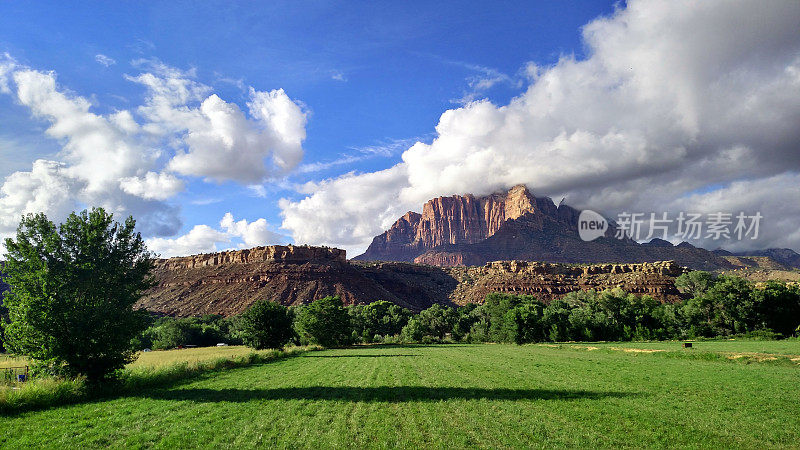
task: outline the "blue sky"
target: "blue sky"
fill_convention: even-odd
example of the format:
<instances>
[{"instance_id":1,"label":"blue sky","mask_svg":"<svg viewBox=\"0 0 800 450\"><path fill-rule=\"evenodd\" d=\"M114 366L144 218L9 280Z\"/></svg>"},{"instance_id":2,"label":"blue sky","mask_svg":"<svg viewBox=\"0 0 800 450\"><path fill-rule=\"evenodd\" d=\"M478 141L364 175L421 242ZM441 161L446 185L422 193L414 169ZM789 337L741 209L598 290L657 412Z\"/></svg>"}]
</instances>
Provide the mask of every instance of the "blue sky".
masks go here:
<instances>
[{"instance_id":1,"label":"blue sky","mask_svg":"<svg viewBox=\"0 0 800 450\"><path fill-rule=\"evenodd\" d=\"M108 117L119 111L130 111L138 124L155 121L138 108L149 103L154 87L131 79L148 72L168 80L167 69L179 78L202 86L203 94L172 109L197 108L211 93L246 112L252 89L260 93L280 89L305 115L302 161L256 182L232 175L221 181L168 165L172 152L191 151L191 144L181 142L192 131L179 130L159 136L160 142L181 141L129 175L143 178L146 170L176 178L183 188L158 200L153 218L173 214L168 225L147 228L165 255L243 245L244 231L173 249L169 240L185 235L201 224L224 232L220 222L227 212L246 226L264 218L268 224L259 236L266 240L338 245L355 251L406 209L418 209L426 197L468 192L485 193L522 182L547 195L566 195L575 203L613 214L628 205L651 206L657 199L632 197L628 193L642 191L635 185L660 176L665 184L693 177L686 165L714 157L706 149L713 146L720 155L740 144L760 154L759 144L740 136L732 140L704 134L703 108L697 108L696 131L677 141L662 138L663 133L625 118L617 123L597 123L603 116L636 117L670 103L672 110L690 105L706 91L673 92L673 79L653 75L642 49L627 49L628 41L642 43L652 54L692 36L679 35L691 28L679 27L662 42L645 31L669 25L671 16L708 21L700 7L683 13L658 2L636 2L632 7L615 2L316 2L84 2L73 6L58 2L7 2L0 4L0 53L13 62L12 72L33 71L54 76L58 92L88 100L91 113ZM542 161L545 142L563 150L587 135L598 137L597 147L618 134L626 137L620 149L636 138L646 141L638 151L653 151L652 146L678 156L657 161L653 168L642 163L589 180L585 174L560 183L553 167L532 167L523 175L510 173L483 181L470 179L471 172L457 172L462 181L423 186L410 175L400 183L394 173L417 153L443 156L442 167L477 159L476 154L436 148L447 136L437 128L448 109L464 123L486 106L505 115L507 104L530 102L537 90L559 93L537 98L540 104L526 107L560 120L543 132L521 120L531 138L518 142L504 140L500 131L486 131L497 143L470 134L458 145L493 152L503 145ZM56 138L48 129L53 123L15 93L19 79L0 98L0 181L18 172L28 172L36 159L63 161L67 134ZM671 98L630 106L602 100L572 107L595 114L572 123L569 112L555 109L559 95L592 98L594 92L608 93L629 81L624 75L603 76L618 69L613 62L633 58L630 71L641 71L631 79L654 92L671 94ZM767 180L775 176L794 176L795 165L778 164L774 158L748 173L735 173L711 162L719 171L672 193L671 198L706 204L711 195L737 182ZM773 22L787 11L778 11L762 25L784 32L771 41L737 44L762 55L768 45L775 68L765 79L795 65L796 33ZM729 66L721 59L718 71L674 82L689 89L752 66ZM124 196L75 196L79 207L91 200L118 206L122 212L149 209ZM704 56L701 44L696 55L679 53L670 70L693 70L692 59ZM566 149L565 156L552 159L566 169L587 159ZM351 188L364 208L346 206L342 196ZM368 180L388 170L392 180L375 184ZM20 213L19 205L7 193L6 210ZM597 42L582 33L586 24L596 31ZM499 154L491 160L514 161L517 156ZM417 140L427 147L418 151L408 151ZM50 205L55 202L34 198L27 203ZM325 222L303 230L299 222ZM603 172L602 165L584 168L590 173ZM681 112L680 127L693 114ZM583 187L590 184L601 188L590 193ZM717 30L736 32L721 22ZM642 35L616 36L641 29ZM563 132L566 144L553 144ZM56 217L64 212L54 206L50 212ZM791 110L776 120L788 122ZM386 207L369 204L379 197ZM331 211L316 212L324 202ZM424 174L433 162L427 165L414 173ZM747 18L747 5L737 7ZM427 177L438 178L435 166ZM371 188L386 195L368 195ZM753 62L744 54L741 64ZM704 149L691 147L699 140Z\"/></svg>"}]
</instances>

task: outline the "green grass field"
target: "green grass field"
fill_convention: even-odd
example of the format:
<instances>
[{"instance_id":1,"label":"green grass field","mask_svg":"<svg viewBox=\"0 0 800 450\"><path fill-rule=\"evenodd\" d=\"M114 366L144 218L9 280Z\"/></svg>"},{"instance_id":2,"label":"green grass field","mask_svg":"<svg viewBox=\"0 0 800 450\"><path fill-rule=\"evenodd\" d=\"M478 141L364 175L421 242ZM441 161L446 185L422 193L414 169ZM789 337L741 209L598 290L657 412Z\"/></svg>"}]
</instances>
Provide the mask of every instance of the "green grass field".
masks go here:
<instances>
[{"instance_id":1,"label":"green grass field","mask_svg":"<svg viewBox=\"0 0 800 450\"><path fill-rule=\"evenodd\" d=\"M797 447L800 442L800 366L790 358L800 353L800 342L729 342L698 343L695 350L679 350L678 343L566 344L561 346L463 345L376 347L319 351L260 365L209 373L178 384L126 396L0 417L0 446L16 448L31 446L74 446L243 447L261 446L296 447L449 447L608 446ZM778 360L752 361L701 358L704 352L753 352L789 355ZM652 348L670 351L651 353L623 351L623 348Z\"/></svg>"}]
</instances>

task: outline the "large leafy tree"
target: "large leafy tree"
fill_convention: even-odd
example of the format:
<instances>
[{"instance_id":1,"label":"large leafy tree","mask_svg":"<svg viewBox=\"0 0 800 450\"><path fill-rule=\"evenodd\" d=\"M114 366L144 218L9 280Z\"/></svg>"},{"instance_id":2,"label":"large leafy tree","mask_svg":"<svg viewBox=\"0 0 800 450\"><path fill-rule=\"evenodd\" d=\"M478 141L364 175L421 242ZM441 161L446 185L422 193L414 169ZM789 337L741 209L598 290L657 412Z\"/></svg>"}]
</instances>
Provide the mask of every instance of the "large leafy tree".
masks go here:
<instances>
[{"instance_id":1,"label":"large leafy tree","mask_svg":"<svg viewBox=\"0 0 800 450\"><path fill-rule=\"evenodd\" d=\"M352 338L350 317L340 298L336 297L327 297L313 301L312 303L299 308L295 317L295 328L303 341L321 345L325 347L334 347L349 344Z\"/></svg>"},{"instance_id":2,"label":"large leafy tree","mask_svg":"<svg viewBox=\"0 0 800 450\"><path fill-rule=\"evenodd\" d=\"M279 349L291 341L293 337L293 316L286 307L271 301L263 300L256 303L238 317L235 328L237 336L242 339L244 344L255 349L274 348Z\"/></svg>"},{"instance_id":3,"label":"large leafy tree","mask_svg":"<svg viewBox=\"0 0 800 450\"><path fill-rule=\"evenodd\" d=\"M3 325L7 347L13 352L25 355L34 360L39 367L46 367L68 376L83 375L93 382L107 377L135 358L130 341L146 327L144 312L133 311L133 306L144 290L152 286L152 257L139 233L135 232L135 221L130 217L122 224L115 222L112 215L99 208L71 214L64 223L57 226L43 214L25 216L18 227L16 239L6 239L6 281L12 289L5 293L4 302L10 315Z\"/></svg>"}]
</instances>

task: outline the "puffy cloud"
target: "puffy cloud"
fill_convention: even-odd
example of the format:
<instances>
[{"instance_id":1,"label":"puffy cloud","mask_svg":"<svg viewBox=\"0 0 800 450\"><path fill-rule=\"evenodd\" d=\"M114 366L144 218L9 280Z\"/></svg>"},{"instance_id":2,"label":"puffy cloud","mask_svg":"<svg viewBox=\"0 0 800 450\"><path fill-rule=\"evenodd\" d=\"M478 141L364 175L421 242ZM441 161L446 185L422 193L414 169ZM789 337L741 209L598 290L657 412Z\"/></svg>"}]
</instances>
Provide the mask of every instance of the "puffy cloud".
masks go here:
<instances>
[{"instance_id":1,"label":"puffy cloud","mask_svg":"<svg viewBox=\"0 0 800 450\"><path fill-rule=\"evenodd\" d=\"M122 177L134 175L142 168L150 166L158 155L156 151L138 142L136 138L137 126L128 112L124 111L106 117L89 112L90 102L83 97L70 95L57 88L54 74L25 69L14 72L13 78L17 88L17 99L23 105L29 107L34 116L47 120L51 124L46 133L64 142L60 156L69 164L65 169L68 175L87 181L86 190L94 195L114 188Z\"/></svg>"},{"instance_id":2,"label":"puffy cloud","mask_svg":"<svg viewBox=\"0 0 800 450\"><path fill-rule=\"evenodd\" d=\"M421 206L399 199L399 192L407 183L408 177L405 164L400 164L389 169L372 173L360 174L350 173L335 179L305 185L305 190L314 194L296 202L285 199L278 201L283 219L282 228L292 230L294 241L299 244L321 244L334 245L347 250L349 254L355 254L364 249L364 243L369 243L374 235L379 234L408 209Z\"/></svg>"},{"instance_id":3,"label":"puffy cloud","mask_svg":"<svg viewBox=\"0 0 800 450\"><path fill-rule=\"evenodd\" d=\"M243 219L236 221L233 215L229 212L224 215L219 224L220 229L215 229L207 225L196 225L187 234L174 238L151 238L146 241L148 248L163 257L183 256L193 254L215 252L223 249L232 248L233 240L239 240L237 248L247 248L287 242L285 237L270 230L266 219L260 218L252 222Z\"/></svg>"},{"instance_id":4,"label":"puffy cloud","mask_svg":"<svg viewBox=\"0 0 800 450\"><path fill-rule=\"evenodd\" d=\"M227 212L219 224L229 236L241 238L242 242L238 247L246 248L286 242L286 238L279 234L269 230L267 221L263 218L260 218L255 221L249 223L245 220L236 221L231 213Z\"/></svg>"},{"instance_id":5,"label":"puffy cloud","mask_svg":"<svg viewBox=\"0 0 800 450\"><path fill-rule=\"evenodd\" d=\"M207 95L210 88L192 80L192 74L149 62L154 73L148 72L128 79L148 87L147 104L139 108L139 112L150 122L144 128L155 134L177 133L182 139L173 143L177 152L168 165L169 169L182 174L199 176L216 181L232 180L247 183L253 183L287 174L298 165L303 155L302 143L305 138L306 112L281 89L264 92L250 88L248 105L249 117L235 104L226 102L215 94ZM185 104L201 100L199 107L190 107Z\"/></svg>"},{"instance_id":6,"label":"puffy cloud","mask_svg":"<svg viewBox=\"0 0 800 450\"><path fill-rule=\"evenodd\" d=\"M310 195L298 201L282 200L283 227L291 231L296 241L349 247L353 251L363 250L390 220L436 196L467 193L486 194L523 182L543 196L568 197L568 203L613 214L622 210L659 211L666 205L692 205L692 199L720 203L725 194L735 195L738 180L747 179L756 186L767 186L771 177L782 176L792 180L800 169L800 54L800 4L793 2L765 3L718 1L699 2L679 1L631 1L612 15L594 20L582 29L589 56L581 61L566 55L551 67L526 66L530 83L525 92L501 106L482 100L442 113L432 143L416 143L403 153L401 164L377 173L350 174L307 186ZM792 220L774 220L776 238L747 244L800 246ZM724 187L714 195L693 198L693 193L712 191ZM781 218L791 213L775 210Z\"/></svg>"},{"instance_id":7,"label":"puffy cloud","mask_svg":"<svg viewBox=\"0 0 800 450\"><path fill-rule=\"evenodd\" d=\"M94 113L90 101L58 85L54 72L43 72L19 65L7 54L0 57L0 92L11 95L16 102L30 109L32 116L49 124L46 133L63 146L54 161L35 161L30 172L15 172L0 181L0 239L12 233L22 214L41 211L59 222L72 210L89 206L101 206L118 215L135 217L143 234L150 236L174 235L181 226L180 209L167 201L186 187L179 175L196 175L218 180L257 182L293 169L302 157L302 142L305 138L305 112L280 89L266 92L250 89L249 118L236 106L210 93L212 89L196 81L194 71L181 71L154 60L135 61L144 72L129 79L145 86L147 90L146 104L134 111L122 110L107 114ZM214 237L202 227L175 245L179 248L207 249ZM241 225L241 221L234 226L243 226L242 238L250 242L276 237L268 234L265 220ZM155 245L168 246L172 240L160 240ZM233 235L217 231L229 239Z\"/></svg>"},{"instance_id":8,"label":"puffy cloud","mask_svg":"<svg viewBox=\"0 0 800 450\"><path fill-rule=\"evenodd\" d=\"M120 188L120 180L144 175L155 163L160 153L149 145L149 138L142 135L140 128L128 110L105 115L90 112L91 102L58 86L54 74L34 70L16 64L8 73L9 91L18 103L29 108L33 116L49 123L46 133L63 145L56 161L35 160L30 172L16 172L7 176L0 186L0 209L4 213L0 224L0 238L12 235L21 216L26 213L45 212L52 220L61 221L73 210L91 206L100 206L119 216L133 215L138 221L142 232L156 235L173 234L181 225L177 208L139 192L134 195Z\"/></svg>"},{"instance_id":9,"label":"puffy cloud","mask_svg":"<svg viewBox=\"0 0 800 450\"><path fill-rule=\"evenodd\" d=\"M65 173L65 166L59 162L39 159L35 161L30 172L17 172L10 175L0 187L0 234L7 235L14 231L23 215L45 211L58 217L66 217L77 205L77 193L82 187L81 183Z\"/></svg>"},{"instance_id":10,"label":"puffy cloud","mask_svg":"<svg viewBox=\"0 0 800 450\"><path fill-rule=\"evenodd\" d=\"M231 240L228 235L212 228L207 225L195 225L187 234L174 238L152 238L146 240L146 244L149 250L164 258L176 256L182 256L201 253L208 253L217 251L216 244L221 243L227 243Z\"/></svg>"},{"instance_id":11,"label":"puffy cloud","mask_svg":"<svg viewBox=\"0 0 800 450\"><path fill-rule=\"evenodd\" d=\"M168 173L163 173L147 172L144 177L129 177L120 179L120 187L125 192L145 199L158 200L165 200L173 196L184 189L185 185L183 181Z\"/></svg>"}]
</instances>

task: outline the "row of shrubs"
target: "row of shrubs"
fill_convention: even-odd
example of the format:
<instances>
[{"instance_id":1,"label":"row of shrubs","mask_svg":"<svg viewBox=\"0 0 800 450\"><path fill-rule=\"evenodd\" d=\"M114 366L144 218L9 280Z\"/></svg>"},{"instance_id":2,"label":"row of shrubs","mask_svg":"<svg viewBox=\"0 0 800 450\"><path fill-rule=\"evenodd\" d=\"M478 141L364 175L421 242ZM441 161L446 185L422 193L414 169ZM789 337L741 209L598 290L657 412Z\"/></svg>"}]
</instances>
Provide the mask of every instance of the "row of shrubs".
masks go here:
<instances>
[{"instance_id":1,"label":"row of shrubs","mask_svg":"<svg viewBox=\"0 0 800 450\"><path fill-rule=\"evenodd\" d=\"M416 314L389 302L379 301L366 305L344 306L338 297L328 297L304 306L287 308L271 302L259 302L241 315L226 319L217 316L183 319L158 318L142 335L136 344L141 348L171 348L183 345L245 344L255 348L278 348L288 343L338 346L359 343L513 342L518 344L551 341L619 341L675 339L745 335L775 338L797 334L800 323L800 288L772 282L760 289L742 278L724 276L718 277L706 272L692 272L677 278L676 285L691 298L678 303L664 304L647 295L639 296L618 289L602 291L578 291L546 304L531 296L495 293L487 296L484 304L453 307L436 304Z\"/></svg>"}]
</instances>

